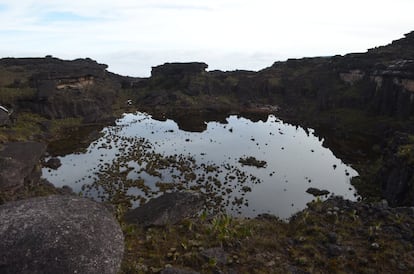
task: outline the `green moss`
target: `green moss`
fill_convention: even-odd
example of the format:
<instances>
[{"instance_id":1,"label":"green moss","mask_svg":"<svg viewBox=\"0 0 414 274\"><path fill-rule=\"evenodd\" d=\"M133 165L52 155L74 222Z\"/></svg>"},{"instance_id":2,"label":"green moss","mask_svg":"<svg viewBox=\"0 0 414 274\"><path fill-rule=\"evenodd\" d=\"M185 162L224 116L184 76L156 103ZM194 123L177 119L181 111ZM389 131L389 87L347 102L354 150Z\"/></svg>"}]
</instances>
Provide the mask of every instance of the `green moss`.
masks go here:
<instances>
[{"instance_id":1,"label":"green moss","mask_svg":"<svg viewBox=\"0 0 414 274\"><path fill-rule=\"evenodd\" d=\"M25 112L23 112L16 115L16 119L12 126L8 128L0 128L0 138L6 140L10 141L27 140L33 136L42 132L41 126L40 122L46 121L46 118L36 114Z\"/></svg>"},{"instance_id":2,"label":"green moss","mask_svg":"<svg viewBox=\"0 0 414 274\"><path fill-rule=\"evenodd\" d=\"M78 128L82 123L83 118L78 118L68 117L70 118L59 119L55 119L51 120L50 132L55 135L61 132L66 129L71 129Z\"/></svg>"}]
</instances>

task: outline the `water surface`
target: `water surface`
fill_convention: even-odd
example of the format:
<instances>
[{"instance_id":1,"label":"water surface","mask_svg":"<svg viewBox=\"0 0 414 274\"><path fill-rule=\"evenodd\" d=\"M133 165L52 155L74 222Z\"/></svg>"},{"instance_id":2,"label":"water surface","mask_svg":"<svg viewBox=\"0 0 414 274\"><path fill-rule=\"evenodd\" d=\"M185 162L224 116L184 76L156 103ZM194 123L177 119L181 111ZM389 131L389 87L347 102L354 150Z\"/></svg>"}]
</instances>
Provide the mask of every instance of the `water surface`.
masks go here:
<instances>
[{"instance_id":1,"label":"water surface","mask_svg":"<svg viewBox=\"0 0 414 274\"><path fill-rule=\"evenodd\" d=\"M61 157L62 165L58 170L43 169L43 176L57 186L69 185L76 191L83 191L85 195L103 199L109 199L121 191L127 198L136 197L134 206L138 206L139 202L158 195L169 186L173 189L195 189L209 194L213 204L219 204L231 214L252 217L262 213L271 213L285 219L303 208L315 197L305 192L310 187L324 189L348 199L355 200L355 190L350 184L350 178L357 175L356 171L346 165L329 150L323 146L323 141L314 135L313 130L296 127L285 123L270 114L265 121L253 122L249 119L232 115L227 117L226 123L206 122L206 130L199 132L182 131L173 120L159 121L144 113L126 114L116 122L116 126L108 127L103 130L104 136L90 145L85 153L71 154ZM262 168L242 165L239 160L251 156L261 161L266 161L266 166ZM89 188L81 187L94 182Z\"/></svg>"}]
</instances>

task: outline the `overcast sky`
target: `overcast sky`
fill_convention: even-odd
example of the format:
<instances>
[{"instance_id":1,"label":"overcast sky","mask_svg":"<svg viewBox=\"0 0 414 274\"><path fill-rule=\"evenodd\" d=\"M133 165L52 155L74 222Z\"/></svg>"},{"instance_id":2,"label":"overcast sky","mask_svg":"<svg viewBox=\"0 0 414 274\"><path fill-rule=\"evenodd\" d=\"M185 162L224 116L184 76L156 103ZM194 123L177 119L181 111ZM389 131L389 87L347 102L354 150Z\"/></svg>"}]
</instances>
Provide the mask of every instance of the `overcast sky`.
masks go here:
<instances>
[{"instance_id":1,"label":"overcast sky","mask_svg":"<svg viewBox=\"0 0 414 274\"><path fill-rule=\"evenodd\" d=\"M50 54L60 58L69 59L88 57L109 65L109 70L120 74L136 76L148 76L152 66L173 61L203 61L209 64L209 69L219 69L223 70L244 69L258 70L271 65L275 61L307 56L323 56L353 52L363 52L372 47L386 44L401 37L406 33L414 29L414 0L349 0L345 1L325 0L212 0L206 1L184 0L0 0L0 57L44 56Z\"/></svg>"}]
</instances>

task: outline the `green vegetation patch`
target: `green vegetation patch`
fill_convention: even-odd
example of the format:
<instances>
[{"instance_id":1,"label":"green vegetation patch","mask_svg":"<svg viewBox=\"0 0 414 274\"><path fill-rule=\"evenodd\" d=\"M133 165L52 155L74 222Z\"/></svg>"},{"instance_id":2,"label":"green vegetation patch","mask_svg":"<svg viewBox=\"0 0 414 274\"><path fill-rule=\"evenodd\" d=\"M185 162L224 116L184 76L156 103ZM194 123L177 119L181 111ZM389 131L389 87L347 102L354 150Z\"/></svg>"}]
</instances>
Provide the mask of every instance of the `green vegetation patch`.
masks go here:
<instances>
[{"instance_id":1,"label":"green vegetation patch","mask_svg":"<svg viewBox=\"0 0 414 274\"><path fill-rule=\"evenodd\" d=\"M12 104L17 101L20 100L26 100L31 99L35 97L37 92L35 89L27 87L25 88L14 88L0 87L0 102L3 104Z\"/></svg>"}]
</instances>

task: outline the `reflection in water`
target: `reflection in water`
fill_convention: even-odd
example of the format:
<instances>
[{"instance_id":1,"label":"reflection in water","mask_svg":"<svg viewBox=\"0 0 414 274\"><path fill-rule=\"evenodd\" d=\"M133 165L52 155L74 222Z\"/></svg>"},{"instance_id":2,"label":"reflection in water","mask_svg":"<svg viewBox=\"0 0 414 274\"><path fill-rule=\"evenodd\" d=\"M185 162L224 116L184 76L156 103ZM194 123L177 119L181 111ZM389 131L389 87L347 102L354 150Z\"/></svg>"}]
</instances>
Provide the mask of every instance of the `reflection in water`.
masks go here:
<instances>
[{"instance_id":1,"label":"reflection in water","mask_svg":"<svg viewBox=\"0 0 414 274\"><path fill-rule=\"evenodd\" d=\"M253 122L247 119L235 116L228 116L226 123L210 122L205 124L206 129L202 132L189 132L180 130L174 120L157 121L145 113L127 114L117 122L116 126L104 128L103 137L90 145L86 153L69 155L61 157L62 165L57 171L43 169L44 177L58 186L69 185L76 191L83 190L84 194L103 199L134 200L135 205L157 195L162 191L173 189L192 189L206 193L209 198L209 205L219 209L225 208L228 212L235 215L252 216L262 213L272 213L282 218L286 218L305 207L314 197L305 192L310 186L326 190L349 199L355 199L355 190L350 184L350 178L358 174L336 158L330 150L322 146L323 141L314 136L312 130L307 130L284 123L272 115L268 116L266 121ZM262 167L243 165L241 159L247 159L251 156L266 165Z\"/></svg>"}]
</instances>

